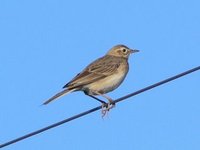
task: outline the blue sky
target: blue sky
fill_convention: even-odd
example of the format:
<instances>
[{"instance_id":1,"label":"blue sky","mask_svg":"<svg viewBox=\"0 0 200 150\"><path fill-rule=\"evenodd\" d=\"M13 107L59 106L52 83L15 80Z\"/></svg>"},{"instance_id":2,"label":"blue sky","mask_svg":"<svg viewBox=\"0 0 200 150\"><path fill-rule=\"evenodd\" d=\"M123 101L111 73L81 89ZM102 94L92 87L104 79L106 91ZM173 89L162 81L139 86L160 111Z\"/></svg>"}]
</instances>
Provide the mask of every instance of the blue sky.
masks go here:
<instances>
[{"instance_id":1,"label":"blue sky","mask_svg":"<svg viewBox=\"0 0 200 150\"><path fill-rule=\"evenodd\" d=\"M93 1L89 0L82 1L44 0L24 1L0 0L0 68L1 88L0 93L1 97L0 114L0 144L69 117L97 106L100 104L80 92L72 93L46 106L40 106L43 102L57 92L89 63L99 57L104 55L113 45L124 44L132 48L140 49L141 51L130 58L130 71L125 81L119 88L108 95L115 99L188 69L199 66L200 46L199 42L200 36L200 2L196 0L170 0L166 1L152 0L120 0L116 1L112 0ZM74 150L80 149L87 150L91 149L140 150L200 150L200 134L200 103L199 88L200 72L196 72L187 76L121 102L102 120L100 111L91 114L20 142L3 148L7 150L69 149Z\"/></svg>"}]
</instances>

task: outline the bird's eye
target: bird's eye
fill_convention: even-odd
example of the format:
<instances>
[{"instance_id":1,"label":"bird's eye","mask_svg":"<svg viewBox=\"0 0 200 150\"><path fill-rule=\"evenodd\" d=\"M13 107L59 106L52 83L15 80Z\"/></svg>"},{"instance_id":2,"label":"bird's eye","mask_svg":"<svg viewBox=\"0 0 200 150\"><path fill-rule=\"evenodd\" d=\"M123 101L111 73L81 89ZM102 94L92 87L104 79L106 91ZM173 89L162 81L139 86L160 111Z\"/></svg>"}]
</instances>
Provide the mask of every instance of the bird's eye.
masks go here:
<instances>
[{"instance_id":1,"label":"bird's eye","mask_svg":"<svg viewBox=\"0 0 200 150\"><path fill-rule=\"evenodd\" d=\"M127 49L125 49L121 50L125 53L127 52Z\"/></svg>"}]
</instances>

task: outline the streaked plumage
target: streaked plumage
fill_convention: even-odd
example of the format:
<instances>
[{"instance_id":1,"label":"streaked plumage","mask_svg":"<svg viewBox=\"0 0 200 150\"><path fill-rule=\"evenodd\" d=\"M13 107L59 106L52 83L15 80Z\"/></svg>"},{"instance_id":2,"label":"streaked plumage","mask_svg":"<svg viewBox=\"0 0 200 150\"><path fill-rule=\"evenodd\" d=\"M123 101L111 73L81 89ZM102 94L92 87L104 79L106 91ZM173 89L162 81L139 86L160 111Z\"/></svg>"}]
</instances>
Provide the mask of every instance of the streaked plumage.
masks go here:
<instances>
[{"instance_id":1,"label":"streaked plumage","mask_svg":"<svg viewBox=\"0 0 200 150\"><path fill-rule=\"evenodd\" d=\"M110 49L106 55L98 59L90 64L81 72L76 76L68 83L64 86L64 90L58 93L54 96L45 102L44 104L48 104L48 103L65 94L76 91L83 91L85 94L94 96L95 95L100 95L107 99L108 99L109 103L112 103L112 99L105 95L105 93L112 91L118 87L123 81L127 74L129 69L128 59L130 54L136 52L138 52L138 50L132 50L127 47L128 46L121 45L117 45Z\"/></svg>"}]
</instances>

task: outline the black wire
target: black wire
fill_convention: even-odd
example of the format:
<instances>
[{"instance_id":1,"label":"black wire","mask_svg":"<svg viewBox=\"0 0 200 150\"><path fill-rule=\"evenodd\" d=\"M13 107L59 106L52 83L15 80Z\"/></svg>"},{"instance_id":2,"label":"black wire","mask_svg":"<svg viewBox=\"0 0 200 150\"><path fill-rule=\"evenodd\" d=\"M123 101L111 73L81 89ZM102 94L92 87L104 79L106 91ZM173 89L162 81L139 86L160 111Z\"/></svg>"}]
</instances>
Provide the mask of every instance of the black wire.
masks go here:
<instances>
[{"instance_id":1,"label":"black wire","mask_svg":"<svg viewBox=\"0 0 200 150\"><path fill-rule=\"evenodd\" d=\"M128 98L136 95L151 89L166 83L181 77L196 71L200 70L200 66L194 68L181 73L174 76L161 81L156 83L144 88L132 93L127 95L115 100L116 103Z\"/></svg>"},{"instance_id":2,"label":"black wire","mask_svg":"<svg viewBox=\"0 0 200 150\"><path fill-rule=\"evenodd\" d=\"M38 130L25 135L0 145L0 148L2 148L15 143L23 140L30 137L45 131L58 126L70 121L74 120L81 117L93 112L94 112L102 108L102 106L97 106L99 107L96 107L87 111L81 113L66 119L56 123L48 126L44 128ZM176 79L191 73L196 71L200 69L200 66L194 68L179 74L164 80L156 83L144 88L137 91L129 94L120 98L119 98L114 101L114 103L117 103L131 97L146 91L161 85Z\"/></svg>"}]
</instances>

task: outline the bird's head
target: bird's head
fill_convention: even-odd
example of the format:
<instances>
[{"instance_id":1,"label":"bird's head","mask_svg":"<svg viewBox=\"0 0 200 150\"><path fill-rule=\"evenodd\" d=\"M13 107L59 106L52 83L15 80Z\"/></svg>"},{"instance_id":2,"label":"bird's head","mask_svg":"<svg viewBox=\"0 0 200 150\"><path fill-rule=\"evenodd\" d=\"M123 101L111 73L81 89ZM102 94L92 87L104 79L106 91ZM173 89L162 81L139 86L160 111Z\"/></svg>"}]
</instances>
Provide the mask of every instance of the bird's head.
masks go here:
<instances>
[{"instance_id":1,"label":"bird's head","mask_svg":"<svg viewBox=\"0 0 200 150\"><path fill-rule=\"evenodd\" d=\"M131 49L124 45L117 45L113 47L108 51L107 55L109 55L119 57L127 58L131 55L130 54L134 53L139 52L139 50L133 49Z\"/></svg>"}]
</instances>

